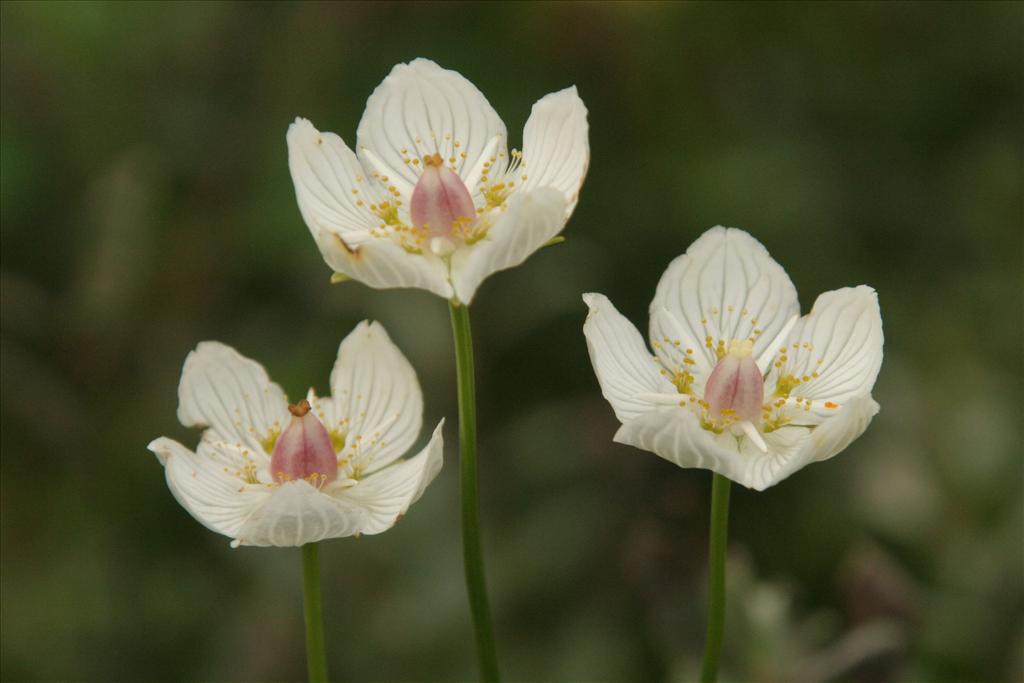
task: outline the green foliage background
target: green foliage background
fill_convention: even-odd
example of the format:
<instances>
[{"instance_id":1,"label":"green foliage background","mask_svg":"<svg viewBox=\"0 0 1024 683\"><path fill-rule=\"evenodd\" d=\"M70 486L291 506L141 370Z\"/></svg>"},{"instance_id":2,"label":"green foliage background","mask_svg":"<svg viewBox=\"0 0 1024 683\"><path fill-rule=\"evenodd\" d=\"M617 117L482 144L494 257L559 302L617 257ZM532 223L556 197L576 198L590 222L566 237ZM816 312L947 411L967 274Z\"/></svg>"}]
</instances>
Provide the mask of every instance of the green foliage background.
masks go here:
<instances>
[{"instance_id":1,"label":"green foliage background","mask_svg":"<svg viewBox=\"0 0 1024 683\"><path fill-rule=\"evenodd\" d=\"M290 680L304 677L298 551L230 548L177 507L146 444L155 436L198 439L175 422L176 385L184 355L202 339L219 339L262 361L294 397L312 384L324 391L337 343L362 318L380 319L418 370L427 400L427 424L448 415L447 467L398 527L381 536L330 542L322 548L330 665L337 680L470 680L475 674L458 541L454 367L445 302L422 292L334 285L297 211L286 163L285 128L299 114L351 141L366 98L394 63L425 55L464 74L485 92L516 138L536 98L575 82L590 111L593 164L565 242L486 282L473 306L479 380L484 538L504 671L509 681L680 681L694 675L702 644L705 543L710 476L610 442L616 423L592 375L581 332L584 290L605 292L639 326L662 269L704 230L718 223L748 228L790 272L806 310L820 291L867 282L880 292L887 352L875 394L883 410L864 437L834 461L811 467L764 493L735 490L731 532L731 598L723 678L734 681L1021 681L1024 644L1021 300L1024 18L1021 3L921 4L394 3L312 4L5 2L2 7L2 498L2 677L6 680Z\"/></svg>"}]
</instances>

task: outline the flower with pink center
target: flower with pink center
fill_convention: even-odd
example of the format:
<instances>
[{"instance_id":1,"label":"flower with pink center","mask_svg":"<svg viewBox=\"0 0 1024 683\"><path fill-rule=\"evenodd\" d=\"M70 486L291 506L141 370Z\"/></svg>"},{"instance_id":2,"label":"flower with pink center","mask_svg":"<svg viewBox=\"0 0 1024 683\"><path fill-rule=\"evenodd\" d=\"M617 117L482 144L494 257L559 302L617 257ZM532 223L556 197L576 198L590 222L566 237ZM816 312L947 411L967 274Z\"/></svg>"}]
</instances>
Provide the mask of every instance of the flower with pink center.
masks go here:
<instances>
[{"instance_id":1,"label":"flower with pink center","mask_svg":"<svg viewBox=\"0 0 1024 683\"><path fill-rule=\"evenodd\" d=\"M753 237L739 229L717 227L709 230L669 265L659 283L650 307L649 352L639 332L601 294L584 294L589 310L584 330L591 359L603 393L621 423L614 440L655 453L681 466L710 469L752 489L764 490L808 464L833 457L864 432L879 406L870 395L882 361L883 333L876 292L865 285L822 293L808 314L800 318L796 291L784 270Z\"/></svg>"},{"instance_id":2,"label":"flower with pink center","mask_svg":"<svg viewBox=\"0 0 1024 683\"><path fill-rule=\"evenodd\" d=\"M178 416L183 425L204 430L196 451L168 438L158 438L149 445L164 468L168 487L182 506L207 528L232 538L232 546L299 546L329 538L383 532L392 526L422 494L441 468L443 455L442 419L425 448L410 459L401 459L417 439L422 425L422 396L415 372L379 324L363 322L342 341L330 379L331 397L317 397L314 391L292 406L279 386L271 381L263 367L220 342L202 342L186 359L180 383Z\"/></svg>"},{"instance_id":3,"label":"flower with pink center","mask_svg":"<svg viewBox=\"0 0 1024 683\"><path fill-rule=\"evenodd\" d=\"M468 304L486 276L518 265L560 233L574 210L589 161L587 111L574 86L545 96L535 103L523 133L522 151L508 151L505 125L478 89L464 77L423 58L397 65L371 95L356 134L355 152L336 134L318 131L307 119L298 118L288 129L289 165L300 211L325 260L337 273L376 288L415 287Z\"/></svg>"}]
</instances>

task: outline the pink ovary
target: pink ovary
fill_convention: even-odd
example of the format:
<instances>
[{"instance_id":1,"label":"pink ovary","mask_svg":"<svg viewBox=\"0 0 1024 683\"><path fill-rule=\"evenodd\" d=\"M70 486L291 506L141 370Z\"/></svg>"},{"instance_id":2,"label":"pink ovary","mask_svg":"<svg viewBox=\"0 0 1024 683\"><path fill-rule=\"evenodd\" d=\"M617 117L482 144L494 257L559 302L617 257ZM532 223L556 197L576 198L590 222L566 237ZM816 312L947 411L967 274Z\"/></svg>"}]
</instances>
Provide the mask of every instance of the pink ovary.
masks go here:
<instances>
[{"instance_id":1,"label":"pink ovary","mask_svg":"<svg viewBox=\"0 0 1024 683\"><path fill-rule=\"evenodd\" d=\"M708 404L711 415L716 418L734 418L738 420L755 421L761 413L764 391L762 374L756 363L750 354L749 343L745 345L734 343L727 354L718 362L708 379L705 388L704 399Z\"/></svg>"},{"instance_id":2,"label":"pink ovary","mask_svg":"<svg viewBox=\"0 0 1024 683\"><path fill-rule=\"evenodd\" d=\"M444 165L440 155L435 154L424 159L424 168L411 196L410 207L411 218L415 227L426 230L430 237L446 237L451 235L453 226L459 223L471 223L476 214L472 198L466 186L458 175Z\"/></svg>"},{"instance_id":3,"label":"pink ovary","mask_svg":"<svg viewBox=\"0 0 1024 683\"><path fill-rule=\"evenodd\" d=\"M274 480L280 482L303 479L318 486L336 479L338 469L336 455L330 436L318 418L311 412L309 402L304 400L295 406L289 406L292 418L288 426L276 441L271 457L270 469Z\"/></svg>"}]
</instances>

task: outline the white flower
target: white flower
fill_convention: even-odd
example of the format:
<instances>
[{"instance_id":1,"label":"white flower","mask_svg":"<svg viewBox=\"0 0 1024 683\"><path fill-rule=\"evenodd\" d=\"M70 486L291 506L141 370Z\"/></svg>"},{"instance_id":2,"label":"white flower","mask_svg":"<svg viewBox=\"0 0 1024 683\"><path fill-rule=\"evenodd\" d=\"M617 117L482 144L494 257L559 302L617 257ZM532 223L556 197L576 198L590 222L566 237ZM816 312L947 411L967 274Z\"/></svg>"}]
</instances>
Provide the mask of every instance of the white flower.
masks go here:
<instances>
[{"instance_id":1,"label":"white flower","mask_svg":"<svg viewBox=\"0 0 1024 683\"><path fill-rule=\"evenodd\" d=\"M328 264L339 273L375 288L416 287L469 304L481 281L496 271L516 266L560 232L573 211L589 162L587 111L574 86L548 95L536 102L523 132L523 150L506 153L506 127L482 94L464 77L423 58L397 65L371 95L356 134L357 157L336 133L321 133L307 120L299 118L288 129L289 165L301 213Z\"/></svg>"},{"instance_id":2,"label":"white flower","mask_svg":"<svg viewBox=\"0 0 1024 683\"><path fill-rule=\"evenodd\" d=\"M232 546L298 546L328 538L379 533L389 529L421 495L443 465L442 419L427 446L414 458L399 460L418 437L422 421L422 396L414 370L378 323L362 323L341 343L330 381L332 397L319 399L310 388L308 398L290 407L280 387L271 381L263 367L219 342L203 342L187 357L180 380L178 418L185 425L205 428L196 453L168 438L158 438L148 446L164 466L169 489L184 508L209 529L233 538Z\"/></svg>"},{"instance_id":3,"label":"white flower","mask_svg":"<svg viewBox=\"0 0 1024 683\"><path fill-rule=\"evenodd\" d=\"M604 395L622 424L614 440L653 452L681 466L711 469L747 487L763 491L808 464L835 456L863 432L879 407L870 394L882 361L883 334L876 292L866 285L822 293L809 314L800 319L796 291L784 270L752 236L738 229L714 227L667 267L650 306L650 340L654 355L648 351L639 332L601 294L584 294L589 311L584 328L590 356Z\"/></svg>"}]
</instances>

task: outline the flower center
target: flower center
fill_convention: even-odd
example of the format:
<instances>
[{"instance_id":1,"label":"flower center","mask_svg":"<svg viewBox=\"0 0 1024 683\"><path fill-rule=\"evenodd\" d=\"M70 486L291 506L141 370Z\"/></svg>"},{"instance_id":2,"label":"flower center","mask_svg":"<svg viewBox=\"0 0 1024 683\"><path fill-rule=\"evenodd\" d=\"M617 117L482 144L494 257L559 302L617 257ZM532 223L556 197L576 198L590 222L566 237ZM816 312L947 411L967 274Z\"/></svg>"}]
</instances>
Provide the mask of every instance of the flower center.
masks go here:
<instances>
[{"instance_id":1,"label":"flower center","mask_svg":"<svg viewBox=\"0 0 1024 683\"><path fill-rule=\"evenodd\" d=\"M456 237L465 232L474 220L476 213L472 198L466 186L457 174L445 166L440 154L434 154L424 158L424 168L413 191L410 202L410 212L414 226L433 238L443 238Z\"/></svg>"},{"instance_id":2,"label":"flower center","mask_svg":"<svg viewBox=\"0 0 1024 683\"><path fill-rule=\"evenodd\" d=\"M713 417L748 421L754 421L760 417L763 400L763 376L752 356L753 343L749 339L731 341L727 352L719 361L708 378L705 387L704 398Z\"/></svg>"},{"instance_id":3,"label":"flower center","mask_svg":"<svg viewBox=\"0 0 1024 683\"><path fill-rule=\"evenodd\" d=\"M270 467L272 476L275 481L280 482L302 479L318 486L336 479L338 468L335 450L330 435L319 420L310 410L310 403L303 399L299 404L289 407L292 418L288 426L277 439L272 452Z\"/></svg>"}]
</instances>

